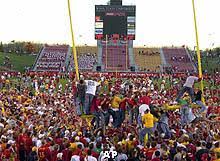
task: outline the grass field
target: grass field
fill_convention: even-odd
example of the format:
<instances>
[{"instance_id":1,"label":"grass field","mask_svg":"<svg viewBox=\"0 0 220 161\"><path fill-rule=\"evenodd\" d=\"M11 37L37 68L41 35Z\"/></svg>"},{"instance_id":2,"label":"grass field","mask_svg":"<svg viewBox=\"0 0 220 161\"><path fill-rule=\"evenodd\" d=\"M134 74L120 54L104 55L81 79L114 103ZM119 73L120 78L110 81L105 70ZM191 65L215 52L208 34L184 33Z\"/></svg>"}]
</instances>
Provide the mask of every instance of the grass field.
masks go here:
<instances>
[{"instance_id":1,"label":"grass field","mask_svg":"<svg viewBox=\"0 0 220 161\"><path fill-rule=\"evenodd\" d=\"M219 68L220 64L219 65L220 59L219 57L216 58L204 58L204 60L202 60L202 66L203 70L207 70L209 72L207 73L212 73L214 69ZM206 62L208 63L205 63Z\"/></svg>"},{"instance_id":2,"label":"grass field","mask_svg":"<svg viewBox=\"0 0 220 161\"><path fill-rule=\"evenodd\" d=\"M10 58L10 61L12 65L12 70L17 71L23 72L26 66L27 67L32 67L33 63L34 64L36 57L37 56L29 55L21 54L23 55L18 55L14 53L6 53L8 54L2 53L0 51L0 66L2 66L6 55L7 56Z\"/></svg>"}]
</instances>

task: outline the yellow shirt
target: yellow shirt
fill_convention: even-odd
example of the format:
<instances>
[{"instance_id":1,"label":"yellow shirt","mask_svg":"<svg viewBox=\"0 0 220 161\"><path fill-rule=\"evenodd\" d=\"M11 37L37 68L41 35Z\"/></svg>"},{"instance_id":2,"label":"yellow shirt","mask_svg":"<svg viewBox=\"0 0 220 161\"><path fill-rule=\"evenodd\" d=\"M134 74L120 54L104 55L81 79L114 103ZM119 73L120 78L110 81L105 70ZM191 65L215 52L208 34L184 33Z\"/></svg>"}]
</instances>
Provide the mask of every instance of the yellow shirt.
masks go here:
<instances>
[{"instance_id":1,"label":"yellow shirt","mask_svg":"<svg viewBox=\"0 0 220 161\"><path fill-rule=\"evenodd\" d=\"M46 83L45 89L48 90L49 89L49 85L47 84Z\"/></svg>"},{"instance_id":2,"label":"yellow shirt","mask_svg":"<svg viewBox=\"0 0 220 161\"><path fill-rule=\"evenodd\" d=\"M122 101L120 97L116 96L115 95L111 103L113 109L114 108L119 108L119 106L121 102Z\"/></svg>"},{"instance_id":3,"label":"yellow shirt","mask_svg":"<svg viewBox=\"0 0 220 161\"><path fill-rule=\"evenodd\" d=\"M76 143L70 143L70 147L69 147L71 150L75 150L77 147Z\"/></svg>"},{"instance_id":4,"label":"yellow shirt","mask_svg":"<svg viewBox=\"0 0 220 161\"><path fill-rule=\"evenodd\" d=\"M218 159L220 159L220 148L214 148L214 152L216 153Z\"/></svg>"},{"instance_id":5,"label":"yellow shirt","mask_svg":"<svg viewBox=\"0 0 220 161\"><path fill-rule=\"evenodd\" d=\"M9 84L10 82L11 81L7 79L6 82L6 84Z\"/></svg>"},{"instance_id":6,"label":"yellow shirt","mask_svg":"<svg viewBox=\"0 0 220 161\"><path fill-rule=\"evenodd\" d=\"M220 153L220 148L214 148L214 152L215 152L218 153L216 152Z\"/></svg>"},{"instance_id":7,"label":"yellow shirt","mask_svg":"<svg viewBox=\"0 0 220 161\"><path fill-rule=\"evenodd\" d=\"M132 150L134 147L133 141L129 141L131 140L127 141L127 146L129 150Z\"/></svg>"},{"instance_id":8,"label":"yellow shirt","mask_svg":"<svg viewBox=\"0 0 220 161\"><path fill-rule=\"evenodd\" d=\"M142 116L142 120L144 127L149 128L153 128L154 126L154 121L157 121L156 117L155 119L154 116L150 113L146 113L148 114L145 114Z\"/></svg>"},{"instance_id":9,"label":"yellow shirt","mask_svg":"<svg viewBox=\"0 0 220 161\"><path fill-rule=\"evenodd\" d=\"M20 95L18 97L17 95L17 99L20 103L22 99L22 97Z\"/></svg>"}]
</instances>

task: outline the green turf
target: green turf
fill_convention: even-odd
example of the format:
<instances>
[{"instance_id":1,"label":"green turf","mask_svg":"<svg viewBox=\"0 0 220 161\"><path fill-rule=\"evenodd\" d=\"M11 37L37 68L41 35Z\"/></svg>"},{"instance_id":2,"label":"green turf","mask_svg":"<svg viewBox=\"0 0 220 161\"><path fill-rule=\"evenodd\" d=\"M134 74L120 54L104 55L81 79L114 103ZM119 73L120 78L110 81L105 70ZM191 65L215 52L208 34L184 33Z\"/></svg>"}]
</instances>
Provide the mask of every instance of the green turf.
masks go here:
<instances>
[{"instance_id":1,"label":"green turf","mask_svg":"<svg viewBox=\"0 0 220 161\"><path fill-rule=\"evenodd\" d=\"M36 57L36 56L24 54L20 55L13 53L1 53L0 51L0 66L2 66L6 55L7 56L10 58L10 62L12 63L12 70L17 71L23 72L26 66L27 67L32 67L33 63L34 64Z\"/></svg>"},{"instance_id":2,"label":"green turf","mask_svg":"<svg viewBox=\"0 0 220 161\"><path fill-rule=\"evenodd\" d=\"M66 79L60 79L60 83L62 84L62 89L64 92L65 87L68 82L68 80Z\"/></svg>"},{"instance_id":3,"label":"green turf","mask_svg":"<svg viewBox=\"0 0 220 161\"><path fill-rule=\"evenodd\" d=\"M219 68L220 64L219 65L220 59L219 57L212 58L204 57L202 60L202 68L203 70L207 70L209 74L210 73L213 73L213 70L217 68Z\"/></svg>"}]
</instances>

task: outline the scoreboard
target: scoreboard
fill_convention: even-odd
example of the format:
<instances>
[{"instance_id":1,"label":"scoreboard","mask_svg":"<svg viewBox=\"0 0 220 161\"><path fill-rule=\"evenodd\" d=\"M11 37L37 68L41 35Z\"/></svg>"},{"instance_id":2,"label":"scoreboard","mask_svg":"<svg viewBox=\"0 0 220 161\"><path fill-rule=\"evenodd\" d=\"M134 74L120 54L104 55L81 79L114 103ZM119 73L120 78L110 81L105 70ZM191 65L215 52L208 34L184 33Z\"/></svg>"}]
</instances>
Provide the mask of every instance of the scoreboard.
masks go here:
<instances>
[{"instance_id":1,"label":"scoreboard","mask_svg":"<svg viewBox=\"0 0 220 161\"><path fill-rule=\"evenodd\" d=\"M132 6L106 5L96 5L95 8L95 39L98 40L103 40L107 39L105 38L115 40L113 39L122 40L135 40L135 36L136 20L135 18L136 14L136 6Z\"/></svg>"}]
</instances>

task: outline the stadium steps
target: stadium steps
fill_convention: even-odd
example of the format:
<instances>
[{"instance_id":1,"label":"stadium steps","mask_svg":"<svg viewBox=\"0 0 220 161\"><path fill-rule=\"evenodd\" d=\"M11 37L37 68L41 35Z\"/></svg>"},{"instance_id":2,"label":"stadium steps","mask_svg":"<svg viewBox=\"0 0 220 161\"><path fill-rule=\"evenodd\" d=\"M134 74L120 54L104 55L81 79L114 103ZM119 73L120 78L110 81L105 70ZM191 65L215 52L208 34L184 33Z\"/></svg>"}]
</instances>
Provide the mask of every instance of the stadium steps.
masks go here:
<instances>
[{"instance_id":1,"label":"stadium steps","mask_svg":"<svg viewBox=\"0 0 220 161\"><path fill-rule=\"evenodd\" d=\"M98 42L98 64L102 64L102 48L99 44Z\"/></svg>"},{"instance_id":2,"label":"stadium steps","mask_svg":"<svg viewBox=\"0 0 220 161\"><path fill-rule=\"evenodd\" d=\"M101 66L102 71L101 69L102 72L104 68L104 66L102 62L102 49L101 42L102 41L98 40L97 45L98 46L97 53L98 60L97 65L96 64L93 68L93 71L96 71L96 67L99 66Z\"/></svg>"},{"instance_id":3,"label":"stadium steps","mask_svg":"<svg viewBox=\"0 0 220 161\"><path fill-rule=\"evenodd\" d=\"M36 60L35 58L35 63L33 64L32 69L33 70L35 71L36 69L36 65L41 54L44 49L44 47L41 47L41 48L38 54Z\"/></svg>"},{"instance_id":4,"label":"stadium steps","mask_svg":"<svg viewBox=\"0 0 220 161\"><path fill-rule=\"evenodd\" d=\"M130 66L135 66L136 71L138 68L137 64L135 62L134 53L133 46L133 42L131 41L129 41L128 50L129 58L129 62Z\"/></svg>"},{"instance_id":5,"label":"stadium steps","mask_svg":"<svg viewBox=\"0 0 220 161\"><path fill-rule=\"evenodd\" d=\"M71 62L72 56L72 51L71 47L69 47L66 59L65 64L67 65L65 66L67 70L69 70L70 60Z\"/></svg>"},{"instance_id":6,"label":"stadium steps","mask_svg":"<svg viewBox=\"0 0 220 161\"><path fill-rule=\"evenodd\" d=\"M161 61L162 63L161 62L162 66L167 66L168 64L165 58L164 53L162 49L161 47L160 52Z\"/></svg>"},{"instance_id":7,"label":"stadium steps","mask_svg":"<svg viewBox=\"0 0 220 161\"><path fill-rule=\"evenodd\" d=\"M197 71L197 69L192 59L192 57L188 49L187 48L185 49L187 54L190 59L190 60L195 72Z\"/></svg>"}]
</instances>

